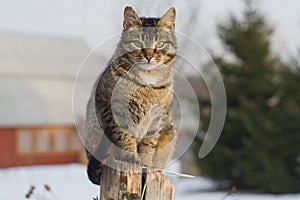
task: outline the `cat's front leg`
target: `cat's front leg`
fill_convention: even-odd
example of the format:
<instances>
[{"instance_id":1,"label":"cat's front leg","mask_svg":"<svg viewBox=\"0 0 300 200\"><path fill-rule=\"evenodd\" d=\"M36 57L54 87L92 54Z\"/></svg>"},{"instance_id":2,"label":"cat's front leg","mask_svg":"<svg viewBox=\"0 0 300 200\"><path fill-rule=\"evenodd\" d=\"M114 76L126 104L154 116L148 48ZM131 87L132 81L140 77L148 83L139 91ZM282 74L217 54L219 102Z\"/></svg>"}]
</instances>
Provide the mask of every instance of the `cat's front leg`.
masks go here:
<instances>
[{"instance_id":1,"label":"cat's front leg","mask_svg":"<svg viewBox=\"0 0 300 200\"><path fill-rule=\"evenodd\" d=\"M153 166L160 169L164 167L171 157L173 153L175 144L176 142L176 132L173 126L173 125L170 124L166 126L159 132L160 137L159 137L155 151L155 154L153 158Z\"/></svg>"},{"instance_id":2,"label":"cat's front leg","mask_svg":"<svg viewBox=\"0 0 300 200\"><path fill-rule=\"evenodd\" d=\"M131 163L139 163L139 157L137 151L137 141L135 136L130 133L129 133L118 127L114 127L116 128L111 129L111 131L105 131L108 138L116 145L113 152L113 156L114 156L116 160L118 160Z\"/></svg>"},{"instance_id":3,"label":"cat's front leg","mask_svg":"<svg viewBox=\"0 0 300 200\"><path fill-rule=\"evenodd\" d=\"M160 137L159 134L153 134L155 135L147 136L140 141L138 145L138 151L140 158L140 163L142 166L149 167L153 167L153 158L155 154L159 137Z\"/></svg>"}]
</instances>

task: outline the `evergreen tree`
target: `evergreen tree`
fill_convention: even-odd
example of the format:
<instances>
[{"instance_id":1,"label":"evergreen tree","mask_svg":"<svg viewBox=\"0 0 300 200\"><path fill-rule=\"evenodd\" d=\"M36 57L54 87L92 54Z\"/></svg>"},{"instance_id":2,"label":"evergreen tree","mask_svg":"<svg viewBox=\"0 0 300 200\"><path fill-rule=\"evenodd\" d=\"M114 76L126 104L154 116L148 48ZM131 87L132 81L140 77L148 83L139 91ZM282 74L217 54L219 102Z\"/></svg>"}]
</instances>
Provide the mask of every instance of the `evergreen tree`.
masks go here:
<instances>
[{"instance_id":1,"label":"evergreen tree","mask_svg":"<svg viewBox=\"0 0 300 200\"><path fill-rule=\"evenodd\" d=\"M214 58L223 76L227 97L227 115L223 131L218 142L210 154L203 159L199 160L199 165L203 174L218 180L225 180L241 189L250 189L275 193L300 192L300 70L293 70L289 67L283 68L278 60L272 53L270 47L270 35L273 31L266 23L264 17L251 7L251 3L247 3L241 21L232 15L228 24L218 26L219 36L229 51L237 59L233 62L220 58ZM210 117L202 113L203 130L207 129ZM196 156L202 141L196 139L195 144ZM209 105L208 101L201 99L199 104L203 107Z\"/></svg>"}]
</instances>

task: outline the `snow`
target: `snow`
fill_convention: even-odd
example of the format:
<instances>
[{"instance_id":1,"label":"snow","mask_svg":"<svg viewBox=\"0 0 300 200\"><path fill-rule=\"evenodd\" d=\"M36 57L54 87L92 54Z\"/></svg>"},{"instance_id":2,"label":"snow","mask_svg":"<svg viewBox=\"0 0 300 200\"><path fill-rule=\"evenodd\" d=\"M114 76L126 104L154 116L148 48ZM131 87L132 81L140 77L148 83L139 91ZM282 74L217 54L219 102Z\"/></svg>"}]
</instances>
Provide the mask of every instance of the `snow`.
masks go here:
<instances>
[{"instance_id":1,"label":"snow","mask_svg":"<svg viewBox=\"0 0 300 200\"><path fill-rule=\"evenodd\" d=\"M70 165L46 166L21 167L6 169L0 169L0 189L1 187L0 198L1 200L18 199L20 200L25 199L25 195L29 190L31 186L35 186L38 194L42 195L43 192L45 196L50 196L49 200L54 199L50 194L47 194L44 189L44 184L48 184L58 200L67 199L79 199L77 200L85 199L90 200L98 194L98 188L92 185L87 179L85 166L77 164Z\"/></svg>"},{"instance_id":2,"label":"snow","mask_svg":"<svg viewBox=\"0 0 300 200\"><path fill-rule=\"evenodd\" d=\"M65 199L80 200L91 200L99 194L99 188L91 183L89 181L86 174L86 166L78 164L71 164L69 165L37 166L27 167L20 167L4 169L0 169L0 199L3 200L16 199L20 200L25 199L25 195L29 190L31 186L35 186L35 191L30 199L37 200L61 200ZM199 177L192 179L186 179L178 178L172 179L176 189L175 200L219 200L223 199L230 200L287 200L300 200L300 194L273 195L271 194L248 194L234 193L229 195L225 192L208 192L208 190L214 187L214 183L212 181ZM50 192L45 190L44 186L45 184L49 185L51 189Z\"/></svg>"}]
</instances>

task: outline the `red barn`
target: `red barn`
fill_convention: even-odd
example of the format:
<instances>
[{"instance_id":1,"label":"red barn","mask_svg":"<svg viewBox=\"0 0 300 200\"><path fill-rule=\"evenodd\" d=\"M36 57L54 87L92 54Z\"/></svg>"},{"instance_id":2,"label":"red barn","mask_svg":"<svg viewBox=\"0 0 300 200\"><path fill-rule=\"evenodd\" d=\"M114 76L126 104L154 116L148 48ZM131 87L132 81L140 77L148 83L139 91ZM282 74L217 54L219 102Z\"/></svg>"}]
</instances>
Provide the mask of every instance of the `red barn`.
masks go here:
<instances>
[{"instance_id":1,"label":"red barn","mask_svg":"<svg viewBox=\"0 0 300 200\"><path fill-rule=\"evenodd\" d=\"M0 132L0 168L5 167L29 165L42 164L57 164L77 162L80 162L81 145L76 132L73 126L53 126L51 127L41 126L39 127L23 127L5 128L1 128Z\"/></svg>"},{"instance_id":2,"label":"red barn","mask_svg":"<svg viewBox=\"0 0 300 200\"><path fill-rule=\"evenodd\" d=\"M88 47L81 41L73 40L52 39L39 37L0 35L0 105L0 168L5 167L29 165L44 164L59 164L64 163L79 162L83 151L81 143L77 135L74 123L72 111L72 91L76 73L79 66L89 51Z\"/></svg>"}]
</instances>

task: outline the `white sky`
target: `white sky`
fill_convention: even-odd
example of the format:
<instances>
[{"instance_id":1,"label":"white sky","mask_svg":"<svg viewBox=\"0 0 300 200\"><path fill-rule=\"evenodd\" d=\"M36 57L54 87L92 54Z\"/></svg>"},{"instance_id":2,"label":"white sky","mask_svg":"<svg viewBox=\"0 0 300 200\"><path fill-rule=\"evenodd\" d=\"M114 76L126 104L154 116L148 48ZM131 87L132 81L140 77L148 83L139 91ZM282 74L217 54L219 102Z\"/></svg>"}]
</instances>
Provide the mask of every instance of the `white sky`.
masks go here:
<instances>
[{"instance_id":1,"label":"white sky","mask_svg":"<svg viewBox=\"0 0 300 200\"><path fill-rule=\"evenodd\" d=\"M137 11L143 15L159 16L170 7L174 5L177 10L177 31L184 32L181 25L186 25L185 17L189 15L190 7L185 3L193 1L171 0L166 0L162 1L154 0L136 0L126 0L122 1L118 0L103 1L89 0L12 0L0 0L0 33L12 33L32 35L44 35L71 38L84 38L87 42L92 47L117 33L121 30L123 8L127 5L131 5L137 9ZM296 54L300 46L300 0L254 0L256 6L267 17L267 21L275 27L275 32L272 41L276 52L280 52L285 57ZM195 2L199 3L200 27L196 26L201 34L199 38L199 42L217 51L220 49L220 42L217 38L215 32L215 26L217 22L221 22L227 19L228 15L232 12L239 15L242 7L242 0L200 0Z\"/></svg>"}]
</instances>

